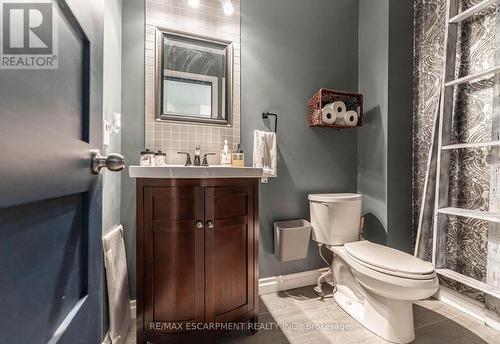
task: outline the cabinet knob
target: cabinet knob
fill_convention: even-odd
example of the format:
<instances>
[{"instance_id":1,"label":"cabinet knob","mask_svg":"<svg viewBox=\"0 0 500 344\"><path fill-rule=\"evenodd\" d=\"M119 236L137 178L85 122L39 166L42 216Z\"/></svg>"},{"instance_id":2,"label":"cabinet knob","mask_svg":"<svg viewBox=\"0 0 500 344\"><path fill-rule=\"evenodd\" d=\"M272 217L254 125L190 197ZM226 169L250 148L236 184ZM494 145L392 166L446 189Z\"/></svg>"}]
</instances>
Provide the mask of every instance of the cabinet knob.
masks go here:
<instances>
[{"instance_id":1,"label":"cabinet knob","mask_svg":"<svg viewBox=\"0 0 500 344\"><path fill-rule=\"evenodd\" d=\"M202 229L203 227L203 222L199 220L197 221L196 222L196 226L198 229Z\"/></svg>"},{"instance_id":2,"label":"cabinet knob","mask_svg":"<svg viewBox=\"0 0 500 344\"><path fill-rule=\"evenodd\" d=\"M212 229L214 228L214 224L210 219L206 224L207 228Z\"/></svg>"}]
</instances>

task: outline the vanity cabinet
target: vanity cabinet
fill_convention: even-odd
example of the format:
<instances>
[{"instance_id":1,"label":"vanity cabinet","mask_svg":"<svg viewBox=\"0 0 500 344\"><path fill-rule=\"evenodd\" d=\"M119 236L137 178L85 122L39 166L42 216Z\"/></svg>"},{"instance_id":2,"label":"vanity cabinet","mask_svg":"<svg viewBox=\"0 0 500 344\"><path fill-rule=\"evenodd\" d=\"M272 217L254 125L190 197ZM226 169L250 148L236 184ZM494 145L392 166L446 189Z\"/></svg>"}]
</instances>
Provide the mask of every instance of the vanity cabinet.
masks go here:
<instances>
[{"instance_id":1,"label":"vanity cabinet","mask_svg":"<svg viewBox=\"0 0 500 344\"><path fill-rule=\"evenodd\" d=\"M206 336L215 332L204 326L213 323L240 322L248 321L257 322L258 308L258 178L232 179L171 179L137 178L137 343L144 343L148 341L157 343L182 342L195 342L193 336Z\"/></svg>"}]
</instances>

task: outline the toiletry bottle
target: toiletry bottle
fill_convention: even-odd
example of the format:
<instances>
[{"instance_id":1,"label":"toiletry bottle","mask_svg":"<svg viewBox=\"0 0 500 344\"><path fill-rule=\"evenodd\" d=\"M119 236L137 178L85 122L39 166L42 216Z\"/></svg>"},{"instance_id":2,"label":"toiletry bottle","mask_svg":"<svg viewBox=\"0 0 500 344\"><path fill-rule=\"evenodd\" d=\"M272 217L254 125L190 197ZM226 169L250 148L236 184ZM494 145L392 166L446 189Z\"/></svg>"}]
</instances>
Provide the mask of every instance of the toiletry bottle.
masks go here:
<instances>
[{"instance_id":1,"label":"toiletry bottle","mask_svg":"<svg viewBox=\"0 0 500 344\"><path fill-rule=\"evenodd\" d=\"M154 151L150 151L149 149L146 150L149 152L148 157L149 155L150 166L155 166L155 153Z\"/></svg>"},{"instance_id":2,"label":"toiletry bottle","mask_svg":"<svg viewBox=\"0 0 500 344\"><path fill-rule=\"evenodd\" d=\"M141 151L140 160L140 166L152 166L152 159L154 159L154 153L152 152L148 149L144 150L146 151Z\"/></svg>"},{"instance_id":3,"label":"toiletry bottle","mask_svg":"<svg viewBox=\"0 0 500 344\"><path fill-rule=\"evenodd\" d=\"M244 167L244 153L239 143L237 149L232 155L232 166L235 167Z\"/></svg>"},{"instance_id":4,"label":"toiletry bottle","mask_svg":"<svg viewBox=\"0 0 500 344\"><path fill-rule=\"evenodd\" d=\"M231 164L231 153L228 148L227 140L224 140L224 147L222 151L221 150L220 160L220 164L224 166L230 166Z\"/></svg>"},{"instance_id":5,"label":"toiletry bottle","mask_svg":"<svg viewBox=\"0 0 500 344\"><path fill-rule=\"evenodd\" d=\"M166 153L163 153L160 149L159 151L155 153L155 166L158 167L162 167L166 165Z\"/></svg>"}]
</instances>

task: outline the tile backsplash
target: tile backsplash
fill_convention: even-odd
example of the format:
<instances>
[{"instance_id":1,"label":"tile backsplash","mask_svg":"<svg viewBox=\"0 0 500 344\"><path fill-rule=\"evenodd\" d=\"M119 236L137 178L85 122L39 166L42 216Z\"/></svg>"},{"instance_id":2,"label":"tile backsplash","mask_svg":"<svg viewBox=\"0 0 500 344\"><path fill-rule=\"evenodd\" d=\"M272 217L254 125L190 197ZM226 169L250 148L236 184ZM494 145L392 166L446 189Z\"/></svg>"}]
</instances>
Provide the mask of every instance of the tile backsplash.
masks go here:
<instances>
[{"instance_id":1,"label":"tile backsplash","mask_svg":"<svg viewBox=\"0 0 500 344\"><path fill-rule=\"evenodd\" d=\"M167 164L183 164L185 157L177 154L178 151L187 151L193 154L195 145L200 145L203 153L213 152L217 155L209 157L209 164L219 164L219 153L224 144L224 140L228 141L231 150L240 142L240 0L232 0L235 12L230 16L226 16L223 11L219 0L201 0L200 6L195 9L191 8L185 0L146 0L145 61L145 146L151 150L167 152ZM155 27L216 38L233 42L234 56L233 79L233 104L231 125L195 124L187 122L171 121L155 121L155 99L154 95L155 85Z\"/></svg>"}]
</instances>

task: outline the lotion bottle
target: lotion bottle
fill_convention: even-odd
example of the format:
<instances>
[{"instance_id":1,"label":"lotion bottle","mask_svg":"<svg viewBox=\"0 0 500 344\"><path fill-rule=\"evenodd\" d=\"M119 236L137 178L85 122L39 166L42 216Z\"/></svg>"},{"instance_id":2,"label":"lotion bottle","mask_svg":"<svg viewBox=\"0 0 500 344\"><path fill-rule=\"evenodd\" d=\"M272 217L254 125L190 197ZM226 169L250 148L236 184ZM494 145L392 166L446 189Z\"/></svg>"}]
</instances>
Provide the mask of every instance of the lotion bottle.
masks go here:
<instances>
[{"instance_id":1,"label":"lotion bottle","mask_svg":"<svg viewBox=\"0 0 500 344\"><path fill-rule=\"evenodd\" d=\"M220 155L220 164L223 166L230 166L231 164L231 152L230 152L228 147L227 140L224 140L224 147Z\"/></svg>"}]
</instances>

